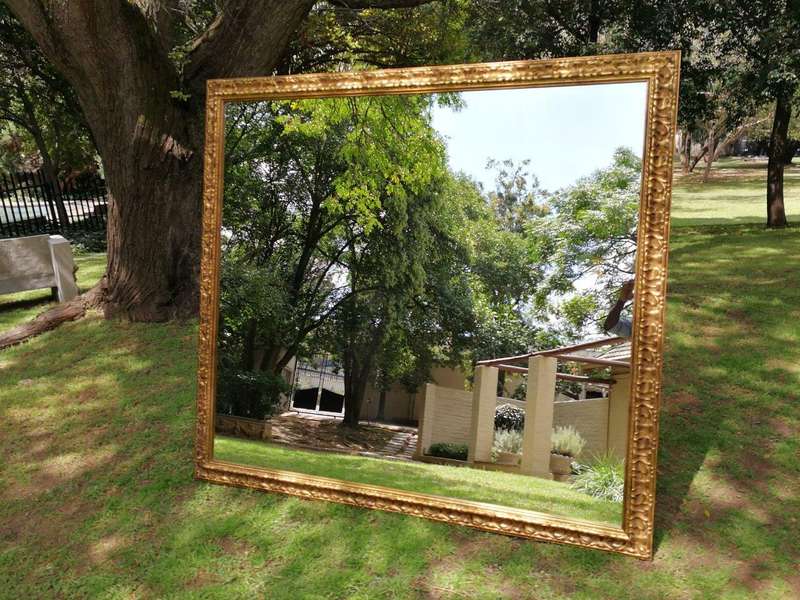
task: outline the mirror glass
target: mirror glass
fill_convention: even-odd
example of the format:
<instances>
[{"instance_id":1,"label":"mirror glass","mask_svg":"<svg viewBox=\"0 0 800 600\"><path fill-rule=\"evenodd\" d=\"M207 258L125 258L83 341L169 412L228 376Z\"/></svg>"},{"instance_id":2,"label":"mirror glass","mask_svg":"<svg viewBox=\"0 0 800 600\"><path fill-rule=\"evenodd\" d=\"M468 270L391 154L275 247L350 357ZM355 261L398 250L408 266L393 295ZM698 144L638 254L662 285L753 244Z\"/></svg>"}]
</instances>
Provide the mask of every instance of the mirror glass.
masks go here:
<instances>
[{"instance_id":1,"label":"mirror glass","mask_svg":"<svg viewBox=\"0 0 800 600\"><path fill-rule=\"evenodd\" d=\"M629 413L632 310L647 83L614 84L488 90L436 94L339 97L226 104L214 459L245 465L304 473L620 526Z\"/></svg>"}]
</instances>

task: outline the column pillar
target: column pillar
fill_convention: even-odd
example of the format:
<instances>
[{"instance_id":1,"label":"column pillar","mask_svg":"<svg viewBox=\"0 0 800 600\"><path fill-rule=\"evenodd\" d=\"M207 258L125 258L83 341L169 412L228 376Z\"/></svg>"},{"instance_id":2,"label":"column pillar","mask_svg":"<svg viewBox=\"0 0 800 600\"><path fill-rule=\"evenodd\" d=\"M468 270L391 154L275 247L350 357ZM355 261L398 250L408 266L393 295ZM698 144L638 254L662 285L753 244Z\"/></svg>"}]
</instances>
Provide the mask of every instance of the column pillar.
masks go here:
<instances>
[{"instance_id":1,"label":"column pillar","mask_svg":"<svg viewBox=\"0 0 800 600\"><path fill-rule=\"evenodd\" d=\"M534 356L529 358L526 403L526 409L522 449L522 457L520 471L523 474L551 479L550 467L551 441L553 422L557 359L545 356Z\"/></svg>"},{"instance_id":2,"label":"column pillar","mask_svg":"<svg viewBox=\"0 0 800 600\"><path fill-rule=\"evenodd\" d=\"M494 418L496 409L497 395L498 369L490 366L477 366L475 370L469 444L468 449L468 459L469 463L480 462L489 462L491 458L491 453L494 437Z\"/></svg>"},{"instance_id":3,"label":"column pillar","mask_svg":"<svg viewBox=\"0 0 800 600\"><path fill-rule=\"evenodd\" d=\"M417 445L415 455L420 458L430 447L434 423L434 416L436 396L436 385L428 382L425 386L425 390L422 413L418 427Z\"/></svg>"},{"instance_id":4,"label":"column pillar","mask_svg":"<svg viewBox=\"0 0 800 600\"><path fill-rule=\"evenodd\" d=\"M615 381L609 392L608 435L607 450L621 459L625 459L627 454L628 429L629 425L631 378L631 373L614 373L612 376Z\"/></svg>"}]
</instances>

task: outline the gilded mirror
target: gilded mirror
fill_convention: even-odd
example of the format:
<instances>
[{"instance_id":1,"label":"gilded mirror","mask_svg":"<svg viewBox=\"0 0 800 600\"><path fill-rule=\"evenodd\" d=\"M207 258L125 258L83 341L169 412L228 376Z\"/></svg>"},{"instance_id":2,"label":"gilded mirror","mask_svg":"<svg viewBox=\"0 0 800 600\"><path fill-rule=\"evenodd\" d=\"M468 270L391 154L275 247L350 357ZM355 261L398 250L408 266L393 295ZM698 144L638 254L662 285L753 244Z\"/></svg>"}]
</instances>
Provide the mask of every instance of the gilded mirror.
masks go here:
<instances>
[{"instance_id":1,"label":"gilded mirror","mask_svg":"<svg viewBox=\"0 0 800 600\"><path fill-rule=\"evenodd\" d=\"M537 539L611 550L643 558L651 557L671 172L679 66L677 52L213 81L208 84L196 475L207 480L404 513Z\"/></svg>"}]
</instances>

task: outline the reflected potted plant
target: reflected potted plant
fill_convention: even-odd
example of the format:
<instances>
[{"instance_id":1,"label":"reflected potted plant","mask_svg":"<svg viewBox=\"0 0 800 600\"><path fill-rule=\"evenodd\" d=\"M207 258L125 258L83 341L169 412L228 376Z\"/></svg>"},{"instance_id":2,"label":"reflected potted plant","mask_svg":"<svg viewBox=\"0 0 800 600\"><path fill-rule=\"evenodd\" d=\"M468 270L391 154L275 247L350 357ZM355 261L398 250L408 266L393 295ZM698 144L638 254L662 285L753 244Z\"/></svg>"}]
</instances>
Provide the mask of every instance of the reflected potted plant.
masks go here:
<instances>
[{"instance_id":1,"label":"reflected potted plant","mask_svg":"<svg viewBox=\"0 0 800 600\"><path fill-rule=\"evenodd\" d=\"M586 443L578 431L572 426L559 426L554 429L552 435L552 447L550 461L550 470L555 481L567 481L570 477L572 469L572 461L580 455Z\"/></svg>"},{"instance_id":2,"label":"reflected potted plant","mask_svg":"<svg viewBox=\"0 0 800 600\"><path fill-rule=\"evenodd\" d=\"M499 464L516 465L520 463L523 434L519 431L512 429L497 429L495 432L492 453L495 462Z\"/></svg>"}]
</instances>

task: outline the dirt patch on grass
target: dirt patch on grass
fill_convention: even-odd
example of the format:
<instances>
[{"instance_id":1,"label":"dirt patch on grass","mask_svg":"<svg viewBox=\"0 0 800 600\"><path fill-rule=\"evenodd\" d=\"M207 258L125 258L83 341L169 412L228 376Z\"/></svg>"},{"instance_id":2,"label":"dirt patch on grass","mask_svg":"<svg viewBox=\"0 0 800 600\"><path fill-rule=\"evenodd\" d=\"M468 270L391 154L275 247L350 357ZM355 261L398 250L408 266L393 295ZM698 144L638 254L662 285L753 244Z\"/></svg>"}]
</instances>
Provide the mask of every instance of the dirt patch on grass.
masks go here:
<instances>
[{"instance_id":1,"label":"dirt patch on grass","mask_svg":"<svg viewBox=\"0 0 800 600\"><path fill-rule=\"evenodd\" d=\"M770 426L780 437L789 438L800 437L800 427L788 423L784 420L780 418L770 418L769 421Z\"/></svg>"},{"instance_id":2,"label":"dirt patch on grass","mask_svg":"<svg viewBox=\"0 0 800 600\"><path fill-rule=\"evenodd\" d=\"M220 583L223 580L218 576L203 569L199 569L192 578L186 582L185 587L188 590L199 590L212 585Z\"/></svg>"},{"instance_id":3,"label":"dirt patch on grass","mask_svg":"<svg viewBox=\"0 0 800 600\"><path fill-rule=\"evenodd\" d=\"M664 398L664 410L670 414L682 413L697 414L702 412L703 405L700 399L692 393L685 391L679 391Z\"/></svg>"},{"instance_id":4,"label":"dirt patch on grass","mask_svg":"<svg viewBox=\"0 0 800 600\"><path fill-rule=\"evenodd\" d=\"M224 536L219 539L218 544L226 555L233 556L247 557L255 551L255 546L249 542L229 536Z\"/></svg>"},{"instance_id":5,"label":"dirt patch on grass","mask_svg":"<svg viewBox=\"0 0 800 600\"><path fill-rule=\"evenodd\" d=\"M109 561L114 552L127 545L128 541L121 535L111 534L96 541L89 546L88 551L89 560L95 565L100 565Z\"/></svg>"}]
</instances>

